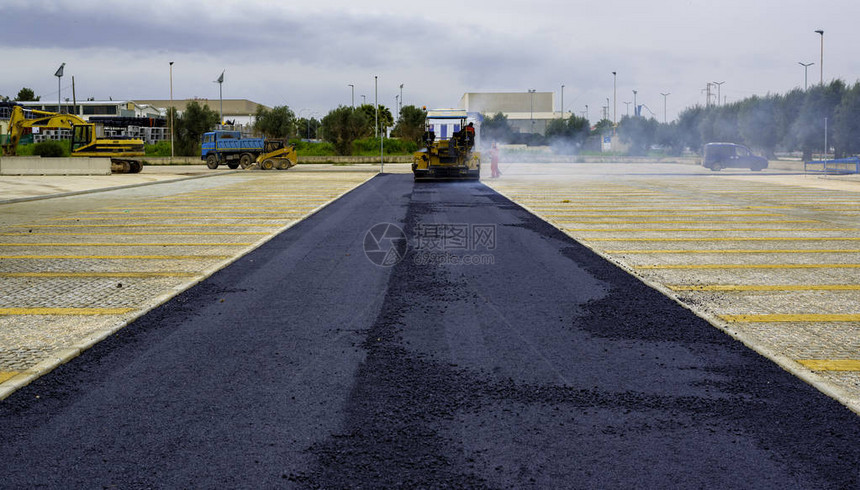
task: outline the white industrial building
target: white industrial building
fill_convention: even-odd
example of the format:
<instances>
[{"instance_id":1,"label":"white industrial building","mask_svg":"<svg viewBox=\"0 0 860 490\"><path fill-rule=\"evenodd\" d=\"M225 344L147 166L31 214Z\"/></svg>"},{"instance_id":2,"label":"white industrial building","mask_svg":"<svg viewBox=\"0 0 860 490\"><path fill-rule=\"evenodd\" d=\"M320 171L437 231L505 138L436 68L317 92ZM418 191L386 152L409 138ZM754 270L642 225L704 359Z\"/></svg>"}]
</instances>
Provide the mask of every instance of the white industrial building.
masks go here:
<instances>
[{"instance_id":1,"label":"white industrial building","mask_svg":"<svg viewBox=\"0 0 860 490\"><path fill-rule=\"evenodd\" d=\"M466 93L460 98L459 108L479 119L492 116L500 112L506 116L513 131L521 133L534 133L544 135L549 122L555 119L571 117L571 112L562 113L554 110L556 105L554 92L501 92L497 93L477 92Z\"/></svg>"}]
</instances>

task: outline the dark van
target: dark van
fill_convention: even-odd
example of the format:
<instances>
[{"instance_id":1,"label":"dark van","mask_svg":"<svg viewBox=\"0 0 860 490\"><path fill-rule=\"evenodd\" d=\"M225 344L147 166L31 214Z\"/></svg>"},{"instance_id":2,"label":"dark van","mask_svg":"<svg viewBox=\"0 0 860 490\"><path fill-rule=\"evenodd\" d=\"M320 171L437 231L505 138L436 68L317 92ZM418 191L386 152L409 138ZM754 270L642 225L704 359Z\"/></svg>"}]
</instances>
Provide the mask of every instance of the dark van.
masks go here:
<instances>
[{"instance_id":1,"label":"dark van","mask_svg":"<svg viewBox=\"0 0 860 490\"><path fill-rule=\"evenodd\" d=\"M754 155L749 148L745 146L731 143L709 143L704 146L703 160L701 165L714 171L718 171L724 168L748 168L754 171L759 171L767 167L768 163L767 159Z\"/></svg>"}]
</instances>

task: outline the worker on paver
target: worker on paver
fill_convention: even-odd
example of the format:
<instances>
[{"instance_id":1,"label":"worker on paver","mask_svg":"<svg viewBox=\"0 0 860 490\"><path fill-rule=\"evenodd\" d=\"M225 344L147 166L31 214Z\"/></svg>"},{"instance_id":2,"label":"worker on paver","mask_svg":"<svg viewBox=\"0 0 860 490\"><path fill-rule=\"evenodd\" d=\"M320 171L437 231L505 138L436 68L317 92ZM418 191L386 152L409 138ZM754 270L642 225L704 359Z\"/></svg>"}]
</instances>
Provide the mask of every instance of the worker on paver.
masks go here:
<instances>
[{"instance_id":1,"label":"worker on paver","mask_svg":"<svg viewBox=\"0 0 860 490\"><path fill-rule=\"evenodd\" d=\"M470 148L474 145L475 135L475 131L474 126L471 121L465 128L466 145Z\"/></svg>"},{"instance_id":2,"label":"worker on paver","mask_svg":"<svg viewBox=\"0 0 860 490\"><path fill-rule=\"evenodd\" d=\"M490 152L491 162L491 178L497 178L502 175L499 169L498 162L499 164L499 150L496 142L493 142Z\"/></svg>"}]
</instances>

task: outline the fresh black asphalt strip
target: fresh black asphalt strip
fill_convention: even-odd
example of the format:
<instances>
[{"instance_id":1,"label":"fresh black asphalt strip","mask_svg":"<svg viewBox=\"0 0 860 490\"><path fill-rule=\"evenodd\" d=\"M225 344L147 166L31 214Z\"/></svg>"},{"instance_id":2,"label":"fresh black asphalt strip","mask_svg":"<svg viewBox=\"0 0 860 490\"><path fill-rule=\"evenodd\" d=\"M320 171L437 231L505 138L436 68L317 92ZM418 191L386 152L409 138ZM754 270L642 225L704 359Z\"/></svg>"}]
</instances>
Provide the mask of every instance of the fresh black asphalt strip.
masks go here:
<instances>
[{"instance_id":1,"label":"fresh black asphalt strip","mask_svg":"<svg viewBox=\"0 0 860 490\"><path fill-rule=\"evenodd\" d=\"M2 487L251 487L318 487L761 488L858 488L860 482L860 419L856 415L480 183L413 183L410 175L381 175L71 361L0 402ZM382 266L374 262L374 247L395 249ZM376 224L395 225L370 235Z\"/></svg>"}]
</instances>

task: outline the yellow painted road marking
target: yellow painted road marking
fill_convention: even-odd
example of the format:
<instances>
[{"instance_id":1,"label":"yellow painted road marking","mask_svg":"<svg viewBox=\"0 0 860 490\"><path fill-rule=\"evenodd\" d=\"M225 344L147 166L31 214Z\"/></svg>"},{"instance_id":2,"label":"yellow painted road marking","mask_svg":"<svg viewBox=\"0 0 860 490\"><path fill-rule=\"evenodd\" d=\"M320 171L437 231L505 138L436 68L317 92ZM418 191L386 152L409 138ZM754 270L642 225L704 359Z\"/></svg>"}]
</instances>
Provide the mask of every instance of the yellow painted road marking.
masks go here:
<instances>
[{"instance_id":1,"label":"yellow painted road marking","mask_svg":"<svg viewBox=\"0 0 860 490\"><path fill-rule=\"evenodd\" d=\"M802 360L798 360L797 362L810 369L816 371L860 371L860 360L856 359L806 359Z\"/></svg>"},{"instance_id":2,"label":"yellow painted road marking","mask_svg":"<svg viewBox=\"0 0 860 490\"><path fill-rule=\"evenodd\" d=\"M0 236L79 236L83 235L116 236L130 236L153 235L183 236L187 235L196 236L248 235L267 235L267 232L171 232L156 231L150 232L96 232L82 231L80 232L18 232L0 233Z\"/></svg>"},{"instance_id":3,"label":"yellow painted road marking","mask_svg":"<svg viewBox=\"0 0 860 490\"><path fill-rule=\"evenodd\" d=\"M18 372L12 371L0 371L0 383L1 383L19 374Z\"/></svg>"},{"instance_id":4,"label":"yellow painted road marking","mask_svg":"<svg viewBox=\"0 0 860 490\"><path fill-rule=\"evenodd\" d=\"M81 212L77 215L93 216L94 215L108 215L135 216L139 215L161 217L174 216L203 215L216 214L209 210L197 211L193 210L165 211L151 211L144 209L139 211L99 211ZM242 209L237 209L244 216L270 215L276 213L264 211L255 212Z\"/></svg>"},{"instance_id":5,"label":"yellow painted road marking","mask_svg":"<svg viewBox=\"0 0 860 490\"><path fill-rule=\"evenodd\" d=\"M724 217L718 216L722 219L694 220L648 220L644 219L640 220L569 220L554 220L561 224L568 223L601 224L645 224L668 223L685 223L700 224L704 222L713 223L732 221ZM758 223L766 224L789 223L818 223L821 221L815 220L744 220L743 224Z\"/></svg>"},{"instance_id":6,"label":"yellow painted road marking","mask_svg":"<svg viewBox=\"0 0 860 490\"><path fill-rule=\"evenodd\" d=\"M150 259L155 260L198 260L202 259L221 260L232 258L232 255L0 255L0 259L22 259L73 260L115 260L138 259L146 260Z\"/></svg>"},{"instance_id":7,"label":"yellow painted road marking","mask_svg":"<svg viewBox=\"0 0 860 490\"><path fill-rule=\"evenodd\" d=\"M646 214L612 213L584 214L586 213L565 213L543 214L543 216L554 218L575 218L579 217L590 218L649 218L661 215L673 217L699 217L703 218L726 217L757 217L784 216L784 214L774 213L722 213L706 215L698 213L679 213L660 211Z\"/></svg>"},{"instance_id":8,"label":"yellow painted road marking","mask_svg":"<svg viewBox=\"0 0 860 490\"><path fill-rule=\"evenodd\" d=\"M280 228L281 225L265 223L235 223L231 224L205 223L200 224L190 223L180 223L160 224L156 223L138 224L119 223L117 224L87 224L83 225L69 224L57 224L21 225L13 225L17 228L21 227L34 229L49 228L142 228L168 228L179 227L184 228L211 227L224 228L241 227L264 228Z\"/></svg>"},{"instance_id":9,"label":"yellow painted road marking","mask_svg":"<svg viewBox=\"0 0 860 490\"><path fill-rule=\"evenodd\" d=\"M161 210L183 211L186 209L176 206L139 206L133 207L125 206L123 207L111 207L105 209L116 210L142 211ZM292 210L308 210L313 209L318 206L314 205L308 206L271 206L267 205L261 206L254 206L256 209L261 207L265 210L294 209ZM219 210L243 210L248 207L248 203L237 203L236 205L220 206L206 206L205 211Z\"/></svg>"},{"instance_id":10,"label":"yellow painted road marking","mask_svg":"<svg viewBox=\"0 0 860 490\"><path fill-rule=\"evenodd\" d=\"M617 233L647 233L651 232L655 233L670 232L851 232L860 231L860 228L690 228L685 228L600 228L564 228L564 230L574 232L594 232Z\"/></svg>"},{"instance_id":11,"label":"yellow painted road marking","mask_svg":"<svg viewBox=\"0 0 860 490\"><path fill-rule=\"evenodd\" d=\"M249 246L254 244L252 243L157 243L87 243L70 243L0 243L0 247L115 247L132 246L136 247L145 246L156 247L179 246L197 246L201 247L214 246Z\"/></svg>"},{"instance_id":12,"label":"yellow painted road marking","mask_svg":"<svg viewBox=\"0 0 860 490\"><path fill-rule=\"evenodd\" d=\"M237 220L241 219L260 220L291 221L303 218L307 215L291 215L267 216L246 216L242 215L222 216L201 216L185 217L185 215L178 214L173 217L168 218L172 220L180 220L184 219L197 221L202 220ZM72 217L70 218L52 218L51 221L72 221L76 222L87 221L106 221L122 219L118 217ZM134 221L149 220L164 220L167 216L133 216ZM132 218L132 216L127 217Z\"/></svg>"},{"instance_id":13,"label":"yellow painted road marking","mask_svg":"<svg viewBox=\"0 0 860 490\"><path fill-rule=\"evenodd\" d=\"M774 322L860 322L860 314L747 314L745 315L719 315L720 318L728 322L734 322L738 323L743 322L759 323Z\"/></svg>"},{"instance_id":14,"label":"yellow painted road marking","mask_svg":"<svg viewBox=\"0 0 860 490\"><path fill-rule=\"evenodd\" d=\"M685 241L708 242L747 241L860 241L860 237L702 237L680 238L600 238L580 237L581 239L589 241L600 241L643 242L647 241L654 242L680 242Z\"/></svg>"},{"instance_id":15,"label":"yellow painted road marking","mask_svg":"<svg viewBox=\"0 0 860 490\"><path fill-rule=\"evenodd\" d=\"M860 264L661 264L659 265L650 265L634 266L635 269L813 269L817 268L832 269L846 268L847 269L860 268Z\"/></svg>"},{"instance_id":16,"label":"yellow painted road marking","mask_svg":"<svg viewBox=\"0 0 860 490\"><path fill-rule=\"evenodd\" d=\"M860 249L730 249L708 250L698 249L694 250L684 249L672 249L650 250L604 250L605 253L630 254L745 254L768 253L779 253L783 254L790 253L814 253L818 254L835 253L843 254L848 253L860 253Z\"/></svg>"},{"instance_id":17,"label":"yellow painted road marking","mask_svg":"<svg viewBox=\"0 0 860 490\"><path fill-rule=\"evenodd\" d=\"M75 316L112 315L120 315L129 313L136 310L133 308L0 308L0 316L5 315L52 315Z\"/></svg>"},{"instance_id":18,"label":"yellow painted road marking","mask_svg":"<svg viewBox=\"0 0 860 490\"><path fill-rule=\"evenodd\" d=\"M87 278L92 277L99 278L103 277L118 278L143 278L166 277L196 277L202 275L198 273L188 272L72 272L32 272L6 273L0 272L0 278Z\"/></svg>"},{"instance_id":19,"label":"yellow painted road marking","mask_svg":"<svg viewBox=\"0 0 860 490\"><path fill-rule=\"evenodd\" d=\"M736 291L802 291L811 290L834 291L851 291L860 290L860 284L828 284L806 285L723 285L716 284L712 285L667 285L668 288L674 291L723 291L727 292Z\"/></svg>"}]
</instances>

